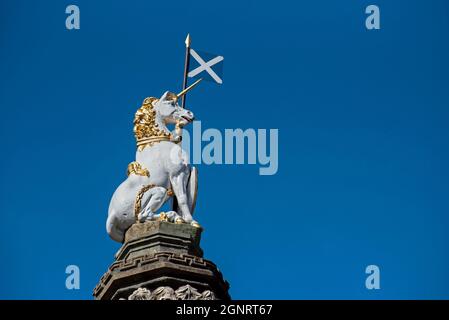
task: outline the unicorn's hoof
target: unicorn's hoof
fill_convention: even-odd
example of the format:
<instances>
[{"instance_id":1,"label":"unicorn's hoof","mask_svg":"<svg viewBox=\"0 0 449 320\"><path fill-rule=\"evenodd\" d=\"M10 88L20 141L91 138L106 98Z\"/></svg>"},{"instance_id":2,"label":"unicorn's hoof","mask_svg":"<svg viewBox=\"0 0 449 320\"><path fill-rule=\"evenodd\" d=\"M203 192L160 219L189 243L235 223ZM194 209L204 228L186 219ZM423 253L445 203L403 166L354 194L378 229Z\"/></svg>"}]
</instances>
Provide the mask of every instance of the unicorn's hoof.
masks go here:
<instances>
[{"instance_id":1,"label":"unicorn's hoof","mask_svg":"<svg viewBox=\"0 0 449 320\"><path fill-rule=\"evenodd\" d=\"M182 218L178 217L177 219L176 217L175 223L177 224L181 224L185 222Z\"/></svg>"},{"instance_id":2,"label":"unicorn's hoof","mask_svg":"<svg viewBox=\"0 0 449 320\"><path fill-rule=\"evenodd\" d=\"M169 220L167 214L165 212L161 212L159 216L159 221L163 221L167 222Z\"/></svg>"},{"instance_id":3,"label":"unicorn's hoof","mask_svg":"<svg viewBox=\"0 0 449 320\"><path fill-rule=\"evenodd\" d=\"M193 220L190 224L195 227L198 228L202 228L199 223Z\"/></svg>"},{"instance_id":4,"label":"unicorn's hoof","mask_svg":"<svg viewBox=\"0 0 449 320\"><path fill-rule=\"evenodd\" d=\"M138 214L137 221L140 223L144 222L147 218L147 214L143 213L139 213L141 214Z\"/></svg>"}]
</instances>

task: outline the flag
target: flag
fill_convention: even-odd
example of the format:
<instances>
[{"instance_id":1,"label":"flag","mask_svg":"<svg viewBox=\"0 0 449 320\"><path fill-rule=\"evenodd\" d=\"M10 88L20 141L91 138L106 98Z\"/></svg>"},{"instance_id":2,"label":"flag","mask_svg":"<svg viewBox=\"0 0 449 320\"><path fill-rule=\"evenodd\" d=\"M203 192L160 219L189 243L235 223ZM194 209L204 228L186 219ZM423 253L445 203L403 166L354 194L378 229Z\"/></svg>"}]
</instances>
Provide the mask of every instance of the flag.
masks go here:
<instances>
[{"instance_id":1,"label":"flag","mask_svg":"<svg viewBox=\"0 0 449 320\"><path fill-rule=\"evenodd\" d=\"M196 79L203 78L203 80L214 82L218 84L223 84L223 56L218 55L192 49L190 49L190 61L188 73L188 78Z\"/></svg>"}]
</instances>

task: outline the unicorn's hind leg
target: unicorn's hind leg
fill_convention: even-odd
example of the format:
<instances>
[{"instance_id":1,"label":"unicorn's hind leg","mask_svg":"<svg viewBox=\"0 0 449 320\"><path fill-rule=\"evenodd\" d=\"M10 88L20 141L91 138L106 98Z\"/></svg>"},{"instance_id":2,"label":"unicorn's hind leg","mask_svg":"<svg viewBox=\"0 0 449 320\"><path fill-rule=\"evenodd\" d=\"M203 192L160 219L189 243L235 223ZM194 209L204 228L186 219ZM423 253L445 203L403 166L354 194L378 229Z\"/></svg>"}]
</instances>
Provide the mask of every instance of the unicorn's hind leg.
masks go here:
<instances>
[{"instance_id":1,"label":"unicorn's hind leg","mask_svg":"<svg viewBox=\"0 0 449 320\"><path fill-rule=\"evenodd\" d=\"M119 220L115 214L113 214L108 216L106 223L106 228L107 232L111 239L118 242L123 242L124 238L125 229L122 229L120 223L119 225Z\"/></svg>"},{"instance_id":2,"label":"unicorn's hind leg","mask_svg":"<svg viewBox=\"0 0 449 320\"><path fill-rule=\"evenodd\" d=\"M143 198L143 203L145 203L144 209L138 214L138 219L141 223L146 220L152 220L155 215L156 211L160 209L160 207L164 204L168 197L167 194L167 189L160 187L153 187L146 192Z\"/></svg>"}]
</instances>

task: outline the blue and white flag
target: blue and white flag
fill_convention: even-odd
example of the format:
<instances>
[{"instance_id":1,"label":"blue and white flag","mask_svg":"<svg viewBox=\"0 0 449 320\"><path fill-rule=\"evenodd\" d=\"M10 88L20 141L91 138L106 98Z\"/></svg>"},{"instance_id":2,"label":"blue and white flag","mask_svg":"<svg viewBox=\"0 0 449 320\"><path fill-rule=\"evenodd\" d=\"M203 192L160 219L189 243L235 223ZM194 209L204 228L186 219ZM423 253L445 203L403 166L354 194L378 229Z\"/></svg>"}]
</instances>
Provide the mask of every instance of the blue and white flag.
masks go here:
<instances>
[{"instance_id":1,"label":"blue and white flag","mask_svg":"<svg viewBox=\"0 0 449 320\"><path fill-rule=\"evenodd\" d=\"M223 84L223 63L224 57L218 55L200 51L196 51L190 48L190 62L188 76L189 78L196 79L202 78L207 81L211 81L219 84Z\"/></svg>"}]
</instances>

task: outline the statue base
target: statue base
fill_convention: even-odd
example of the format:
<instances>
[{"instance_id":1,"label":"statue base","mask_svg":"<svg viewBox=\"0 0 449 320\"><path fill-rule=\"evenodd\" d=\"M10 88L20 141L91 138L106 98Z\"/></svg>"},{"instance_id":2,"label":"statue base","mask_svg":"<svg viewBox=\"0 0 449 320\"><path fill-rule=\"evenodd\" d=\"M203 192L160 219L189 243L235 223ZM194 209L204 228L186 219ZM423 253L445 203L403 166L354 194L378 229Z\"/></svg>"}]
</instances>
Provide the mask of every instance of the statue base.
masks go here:
<instances>
[{"instance_id":1,"label":"statue base","mask_svg":"<svg viewBox=\"0 0 449 320\"><path fill-rule=\"evenodd\" d=\"M100 300L128 299L135 300L193 300L230 299L228 292L229 286L214 263L203 258L203 252L200 246L201 229L187 224L178 224L162 221L150 221L143 223L136 223L127 230L124 243L115 256L115 261L101 278L93 293L94 298Z\"/></svg>"}]
</instances>

